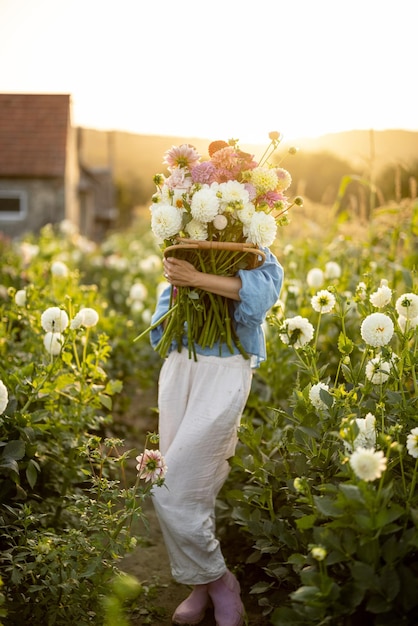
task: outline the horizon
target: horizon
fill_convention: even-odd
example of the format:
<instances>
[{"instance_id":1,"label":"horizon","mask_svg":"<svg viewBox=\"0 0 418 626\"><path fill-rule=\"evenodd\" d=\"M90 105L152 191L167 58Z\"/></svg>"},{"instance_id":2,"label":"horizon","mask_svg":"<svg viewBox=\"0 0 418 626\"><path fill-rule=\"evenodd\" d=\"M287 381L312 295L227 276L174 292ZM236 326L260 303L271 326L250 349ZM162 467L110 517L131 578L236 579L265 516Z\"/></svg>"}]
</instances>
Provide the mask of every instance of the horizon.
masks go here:
<instances>
[{"instance_id":1,"label":"horizon","mask_svg":"<svg viewBox=\"0 0 418 626\"><path fill-rule=\"evenodd\" d=\"M286 144L292 141L313 141L330 136L354 133L368 133L372 132L381 133L389 132L400 133L418 133L418 129L394 128L374 129L376 128L356 128L332 132L326 132L317 136L311 136L299 137L289 140L284 136L281 143ZM147 137L171 138L176 139L196 139L200 141L212 141L213 138L205 136L177 134L167 134L147 132L135 132L130 130L126 130L118 128L101 128L86 126L76 126L88 131L104 133L117 133L135 135ZM266 141L240 141L241 144L265 145Z\"/></svg>"}]
</instances>

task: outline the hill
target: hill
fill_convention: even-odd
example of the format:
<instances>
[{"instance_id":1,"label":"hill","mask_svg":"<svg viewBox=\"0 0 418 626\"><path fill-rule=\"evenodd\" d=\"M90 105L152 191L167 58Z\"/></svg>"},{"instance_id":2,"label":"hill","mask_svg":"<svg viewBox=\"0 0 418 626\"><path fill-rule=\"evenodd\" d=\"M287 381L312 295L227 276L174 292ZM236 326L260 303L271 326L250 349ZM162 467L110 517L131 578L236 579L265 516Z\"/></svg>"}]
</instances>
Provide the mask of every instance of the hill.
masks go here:
<instances>
[{"instance_id":1,"label":"hill","mask_svg":"<svg viewBox=\"0 0 418 626\"><path fill-rule=\"evenodd\" d=\"M361 167L369 163L373 158L376 171L388 163L410 163L418 158L418 132L401 130L370 131L366 130L355 130L332 134L327 134L315 139L302 139L299 144L300 149L309 152L321 152L326 151L334 153L341 158L349 161L354 165Z\"/></svg>"},{"instance_id":2,"label":"hill","mask_svg":"<svg viewBox=\"0 0 418 626\"><path fill-rule=\"evenodd\" d=\"M152 177L156 172L165 171L162 162L164 152L172 146L190 142L203 155L207 155L207 147L211 139L184 137L149 135L143 135L118 131L101 131L82 127L80 149L83 162L92 167L109 166L113 168L115 180L125 182L134 182L150 195L154 192ZM302 138L295 143L301 152L317 153L330 152L360 168L366 167L373 160L375 173L388 163L409 163L418 159L418 132L399 130L371 131L362 130L356 130L324 135L318 138ZM259 157L263 152L266 145L242 145L241 148ZM290 146L284 142L282 150Z\"/></svg>"}]
</instances>

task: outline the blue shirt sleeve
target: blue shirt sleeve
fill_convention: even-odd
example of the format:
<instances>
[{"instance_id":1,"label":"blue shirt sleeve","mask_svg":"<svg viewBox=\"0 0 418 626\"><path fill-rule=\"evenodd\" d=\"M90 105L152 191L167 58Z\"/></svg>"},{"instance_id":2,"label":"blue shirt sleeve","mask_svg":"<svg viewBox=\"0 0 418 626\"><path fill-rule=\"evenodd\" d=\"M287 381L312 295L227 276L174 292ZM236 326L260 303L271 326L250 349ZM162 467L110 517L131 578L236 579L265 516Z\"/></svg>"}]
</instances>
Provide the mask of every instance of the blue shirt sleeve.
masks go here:
<instances>
[{"instance_id":1,"label":"blue shirt sleeve","mask_svg":"<svg viewBox=\"0 0 418 626\"><path fill-rule=\"evenodd\" d=\"M261 267L251 270L240 270L238 274L242 282L242 287L239 293L240 297L240 301L235 303L234 319L238 324L249 327L253 327L261 325L264 321L267 313L276 302L279 297L283 280L283 268L269 249L264 249L266 256L265 261Z\"/></svg>"}]
</instances>

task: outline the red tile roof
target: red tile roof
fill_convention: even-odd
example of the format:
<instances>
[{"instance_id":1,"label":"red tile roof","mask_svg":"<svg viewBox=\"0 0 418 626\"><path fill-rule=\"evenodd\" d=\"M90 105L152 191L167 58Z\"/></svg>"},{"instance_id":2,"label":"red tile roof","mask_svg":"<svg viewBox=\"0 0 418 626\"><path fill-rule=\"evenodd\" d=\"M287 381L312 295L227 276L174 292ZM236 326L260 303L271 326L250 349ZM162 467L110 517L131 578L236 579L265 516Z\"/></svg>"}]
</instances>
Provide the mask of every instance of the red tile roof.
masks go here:
<instances>
[{"instance_id":1,"label":"red tile roof","mask_svg":"<svg viewBox=\"0 0 418 626\"><path fill-rule=\"evenodd\" d=\"M0 94L0 177L13 176L31 177L56 176L64 176L68 127L70 120L70 95L62 94Z\"/></svg>"}]
</instances>

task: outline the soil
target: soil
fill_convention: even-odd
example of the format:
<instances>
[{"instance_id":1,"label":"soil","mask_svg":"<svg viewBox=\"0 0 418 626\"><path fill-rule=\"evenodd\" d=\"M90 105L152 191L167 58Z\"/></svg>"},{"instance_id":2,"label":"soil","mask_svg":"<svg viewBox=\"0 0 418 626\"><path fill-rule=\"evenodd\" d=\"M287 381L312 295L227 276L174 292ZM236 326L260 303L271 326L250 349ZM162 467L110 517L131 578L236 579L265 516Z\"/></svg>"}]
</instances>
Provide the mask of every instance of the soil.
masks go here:
<instances>
[{"instance_id":1,"label":"soil","mask_svg":"<svg viewBox=\"0 0 418 626\"><path fill-rule=\"evenodd\" d=\"M178 605L187 597L191 590L188 586L177 583L171 576L168 559L162 535L151 499L145 501L144 512L147 523L137 530L140 541L136 550L124 558L119 565L121 570L136 577L147 592L142 603L140 595L138 606L133 606L130 618L131 626L144 626L149 623L155 626L172 626L171 617ZM142 449L147 432L157 432L156 401L155 389L143 392L137 391L131 403L131 408L122 419L118 418L115 425L121 427L124 432L120 434L124 438L127 449ZM223 551L229 567L236 575L241 585L242 599L246 609L246 623L250 626L267 626L270 622L267 617L263 616L256 597L249 593L250 586L256 581L247 581L248 571L243 576L243 564L240 564L239 543L227 542L228 546L223 546ZM216 626L212 608L208 609L204 620L200 622L200 626Z\"/></svg>"}]
</instances>

